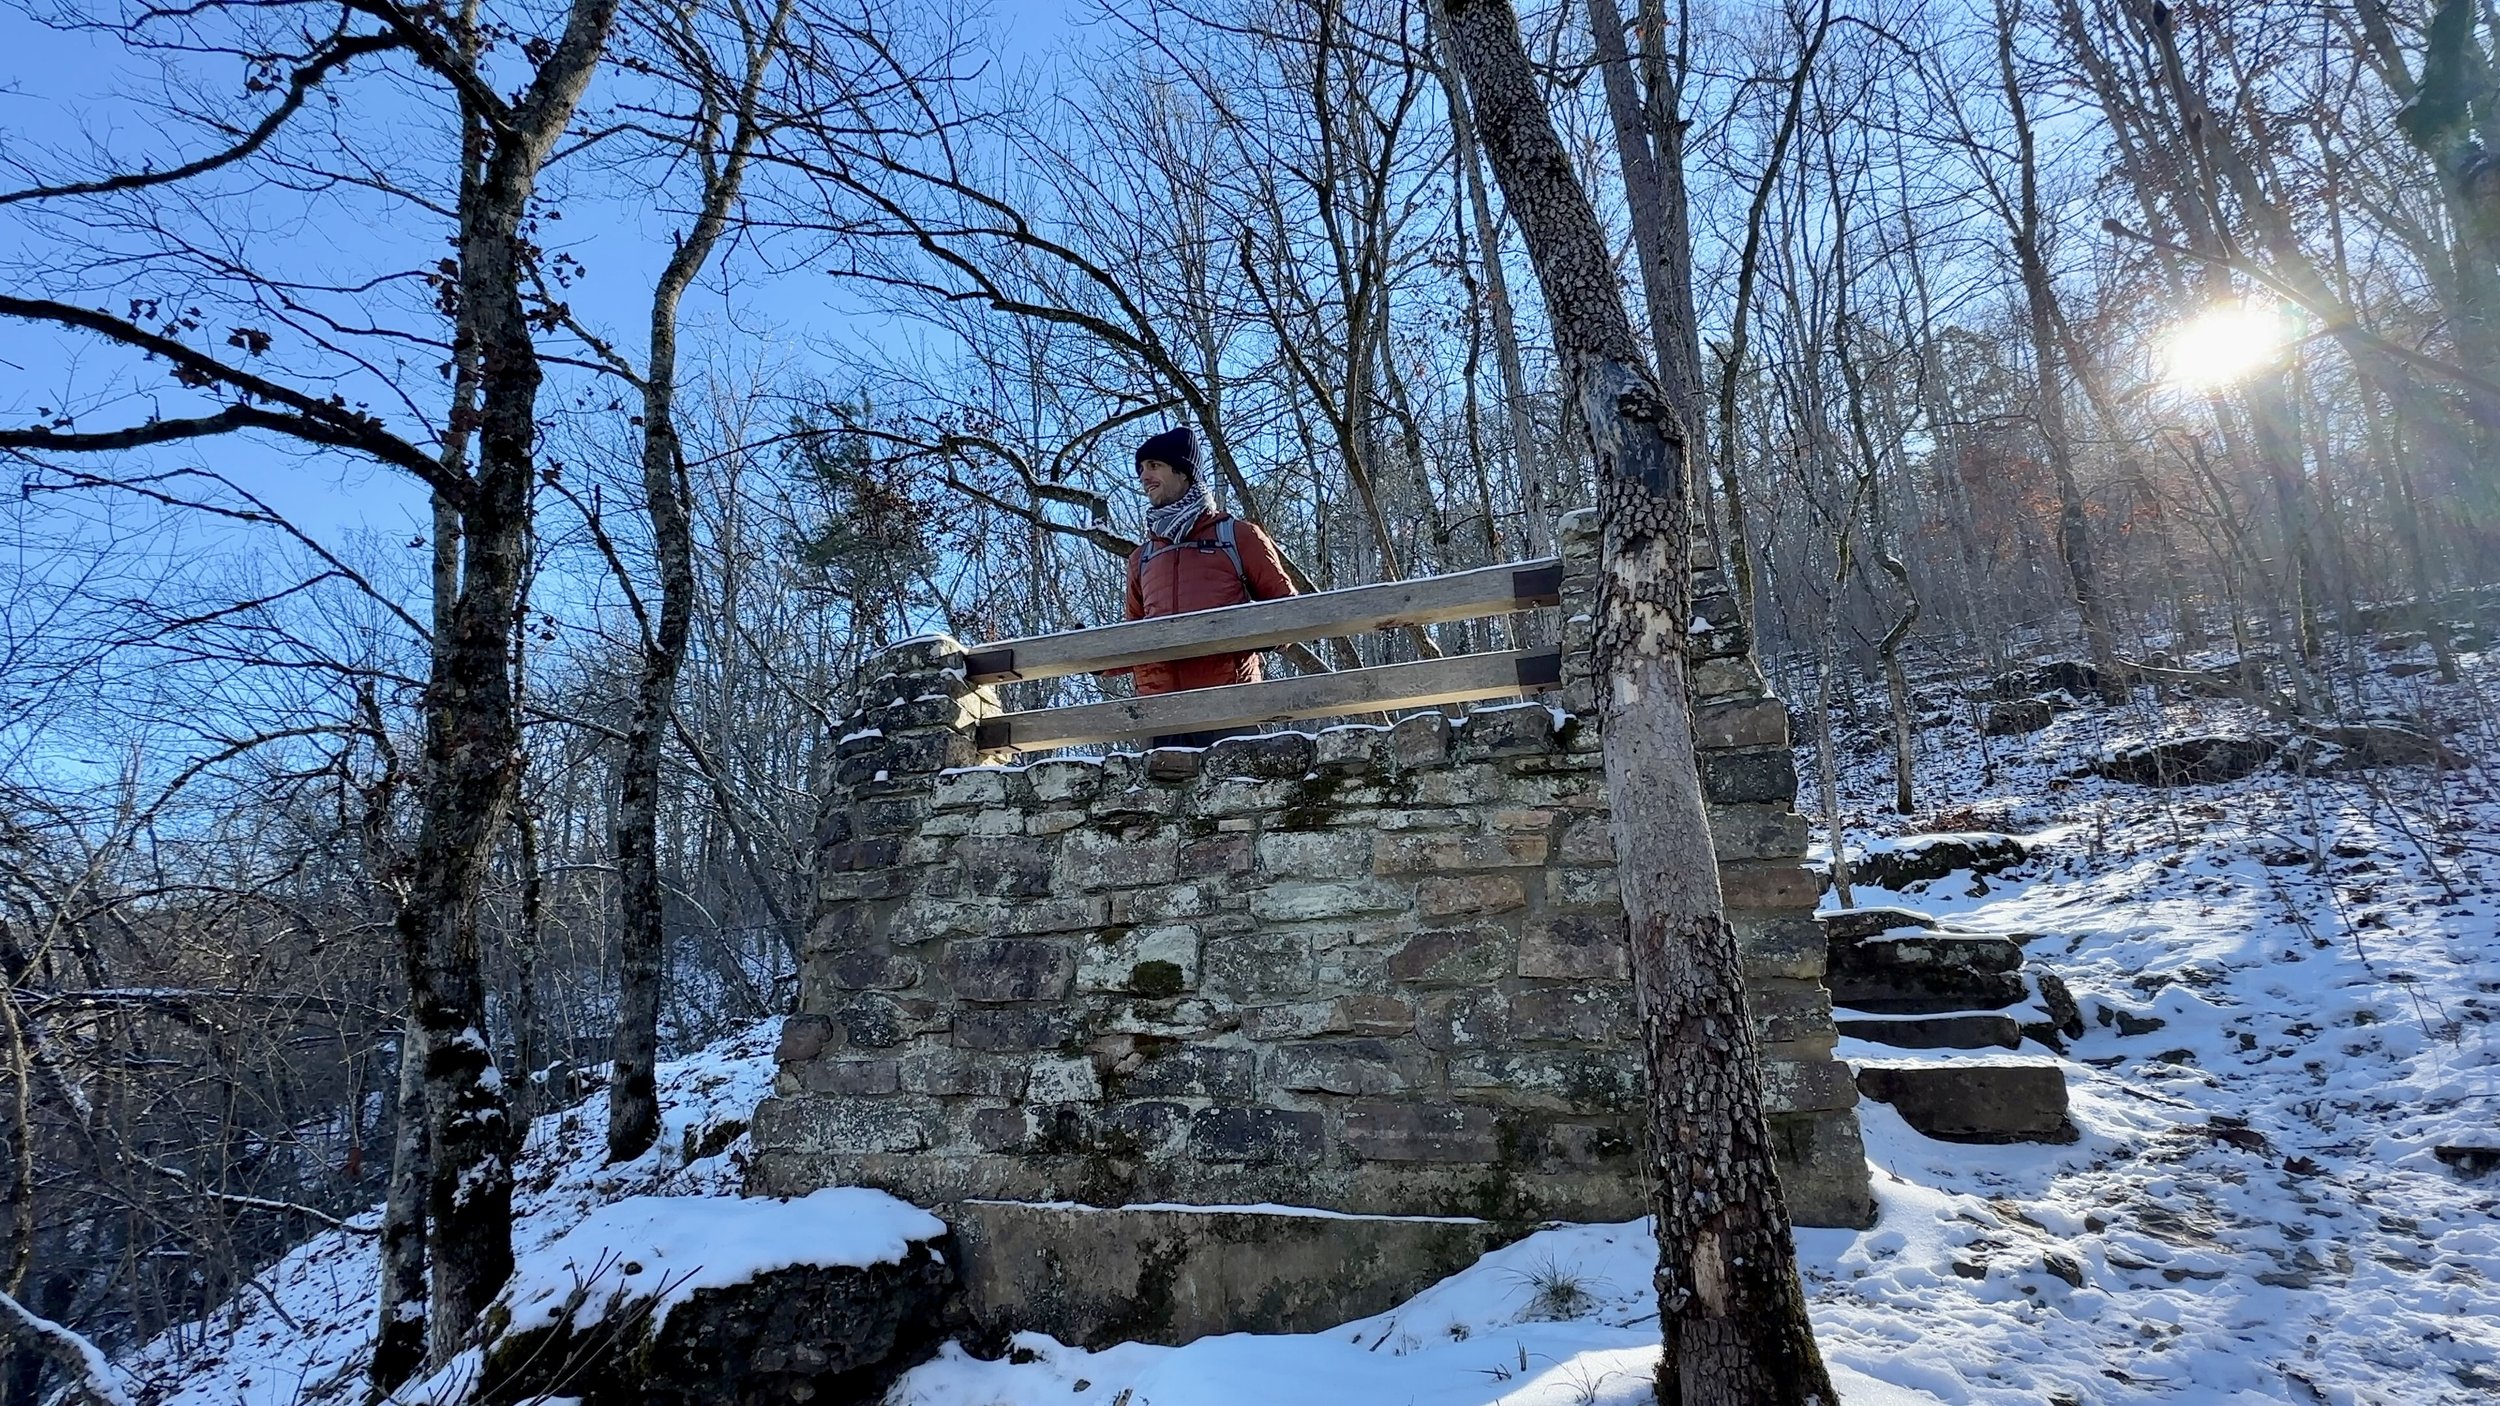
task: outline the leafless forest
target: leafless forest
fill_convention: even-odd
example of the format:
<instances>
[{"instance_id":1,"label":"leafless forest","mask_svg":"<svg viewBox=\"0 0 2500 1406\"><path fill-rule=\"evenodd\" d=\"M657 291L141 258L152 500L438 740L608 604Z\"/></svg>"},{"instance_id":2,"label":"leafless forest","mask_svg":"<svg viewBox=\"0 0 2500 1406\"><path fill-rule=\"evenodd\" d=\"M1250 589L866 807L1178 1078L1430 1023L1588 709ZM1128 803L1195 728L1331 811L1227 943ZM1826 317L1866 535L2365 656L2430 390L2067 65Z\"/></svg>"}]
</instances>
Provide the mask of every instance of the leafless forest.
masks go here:
<instances>
[{"instance_id":1,"label":"leafless forest","mask_svg":"<svg viewBox=\"0 0 2500 1406\"><path fill-rule=\"evenodd\" d=\"M1591 500L1589 453L1557 368L1551 324L1430 4L1391 0L1088 0L1039 46L1006 41L1026 17L888 0L215 0L175 7L10 2L8 23L104 46L116 76L67 118L0 141L0 456L10 472L0 616L0 1291L109 1347L198 1320L292 1239L382 1201L386 1304L434 1303L437 1351L494 1289L512 1145L532 1117L612 1077L614 1153L653 1139L652 1058L779 1009L790 995L818 792L864 663L918 631L997 639L1111 620L1140 517L1130 449L1169 423L1198 427L1219 501L1272 529L1296 577L1320 589L1545 555L1554 514ZM1525 6L1518 21L1662 378L1709 411L1690 444L1698 507L1737 574L1765 665L1810 728L1898 751L1903 811L1953 805L1908 744L1919 713L1968 706L1961 685L2027 661L2086 660L2100 683L2216 662L2270 706L2328 715L2354 697L2366 627L2425 631L2442 672L2491 641L2480 603L2500 524L2500 18L2477 0L1960 0L1572 1ZM1278 665L1337 669L1486 644L1455 626L1331 642ZM394 1380L428 1351L424 1316L403 1316L376 1372ZM0 1401L63 1382L32 1345L10 1357ZM1077 701L1097 680L1058 680L1024 702Z\"/></svg>"}]
</instances>

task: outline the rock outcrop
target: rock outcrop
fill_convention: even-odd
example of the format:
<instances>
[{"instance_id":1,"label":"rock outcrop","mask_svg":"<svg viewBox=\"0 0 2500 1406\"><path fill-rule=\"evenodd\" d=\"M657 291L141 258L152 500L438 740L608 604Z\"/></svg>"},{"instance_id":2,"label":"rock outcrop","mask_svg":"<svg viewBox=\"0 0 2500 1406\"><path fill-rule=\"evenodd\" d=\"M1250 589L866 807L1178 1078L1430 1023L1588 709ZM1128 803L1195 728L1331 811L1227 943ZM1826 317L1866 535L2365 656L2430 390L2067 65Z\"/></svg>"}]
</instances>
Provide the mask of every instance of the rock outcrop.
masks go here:
<instances>
[{"instance_id":1,"label":"rock outcrop","mask_svg":"<svg viewBox=\"0 0 2500 1406\"><path fill-rule=\"evenodd\" d=\"M2273 738L2246 734L2209 734L2117 745L2091 766L2094 773L2105 778L2144 786L2170 787L2228 782L2251 774L2274 758L2281 744Z\"/></svg>"},{"instance_id":2,"label":"rock outcrop","mask_svg":"<svg viewBox=\"0 0 2500 1406\"><path fill-rule=\"evenodd\" d=\"M2079 1134L2067 1117L2067 1092L2063 1072L2052 1060L1881 1061L1864 1063L1856 1071L1857 1084L1867 1097L1891 1105L1917 1132L1942 1141L1978 1143L2073 1142Z\"/></svg>"},{"instance_id":3,"label":"rock outcrop","mask_svg":"<svg viewBox=\"0 0 2500 1406\"><path fill-rule=\"evenodd\" d=\"M555 1398L577 1398L587 1406L872 1406L900 1374L930 1355L961 1324L946 1227L933 1217L874 1192L839 1187L799 1201L743 1201L732 1198L633 1198L604 1207L580 1228L525 1261L488 1316L476 1399L484 1406L513 1406Z\"/></svg>"},{"instance_id":4,"label":"rock outcrop","mask_svg":"<svg viewBox=\"0 0 2500 1406\"><path fill-rule=\"evenodd\" d=\"M1991 705L1985 711L1981 725L1982 735L1994 737L2027 735L2047 728L2054 718L2054 711L2047 701L2039 699L2017 699Z\"/></svg>"},{"instance_id":5,"label":"rock outcrop","mask_svg":"<svg viewBox=\"0 0 2500 1406\"><path fill-rule=\"evenodd\" d=\"M1996 874L2022 863L2030 854L2024 843L2007 835L1977 831L1903 836L1882 843L1850 858L1851 879L1898 892L1912 884L1937 880L1959 871L1981 876Z\"/></svg>"}]
</instances>

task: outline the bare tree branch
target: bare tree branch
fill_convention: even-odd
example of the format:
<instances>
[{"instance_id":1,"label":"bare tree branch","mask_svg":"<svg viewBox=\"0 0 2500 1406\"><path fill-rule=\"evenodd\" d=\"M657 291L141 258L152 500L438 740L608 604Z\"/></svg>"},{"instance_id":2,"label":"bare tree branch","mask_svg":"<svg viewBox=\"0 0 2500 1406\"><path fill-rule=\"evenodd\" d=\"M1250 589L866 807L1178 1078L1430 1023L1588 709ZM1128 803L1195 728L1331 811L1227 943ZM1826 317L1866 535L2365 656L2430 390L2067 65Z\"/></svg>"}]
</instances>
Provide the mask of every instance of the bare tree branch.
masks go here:
<instances>
[{"instance_id":1,"label":"bare tree branch","mask_svg":"<svg viewBox=\"0 0 2500 1406\"><path fill-rule=\"evenodd\" d=\"M43 427L0 431L0 449L101 452L256 428L286 434L313 443L357 450L406 471L458 503L470 492L467 478L448 473L434 457L390 431L375 416L349 407L342 398L320 399L243 370L126 318L66 303L0 294L0 315L87 331L113 342L163 358L200 384L220 384L294 413L283 414L250 404L232 405L215 415L145 424L118 431L82 434Z\"/></svg>"},{"instance_id":2,"label":"bare tree branch","mask_svg":"<svg viewBox=\"0 0 2500 1406\"><path fill-rule=\"evenodd\" d=\"M39 186L0 194L0 205L36 200L127 192L180 181L244 160L265 145L303 105L312 90L331 74L346 67L354 58L401 48L404 40L393 34L374 34L338 38L295 71L289 81L285 98L238 142L219 151L161 171L145 171L53 186Z\"/></svg>"}]
</instances>

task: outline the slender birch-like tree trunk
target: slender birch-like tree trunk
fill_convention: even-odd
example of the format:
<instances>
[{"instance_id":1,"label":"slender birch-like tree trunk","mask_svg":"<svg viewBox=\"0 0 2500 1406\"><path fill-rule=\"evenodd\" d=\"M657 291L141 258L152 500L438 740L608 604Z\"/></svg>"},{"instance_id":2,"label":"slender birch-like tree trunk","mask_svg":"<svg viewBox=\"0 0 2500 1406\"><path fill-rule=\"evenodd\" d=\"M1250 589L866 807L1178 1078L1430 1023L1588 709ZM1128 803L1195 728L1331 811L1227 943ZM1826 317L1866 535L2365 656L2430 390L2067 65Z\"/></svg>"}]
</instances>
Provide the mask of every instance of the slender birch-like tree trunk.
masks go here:
<instances>
[{"instance_id":1,"label":"slender birch-like tree trunk","mask_svg":"<svg viewBox=\"0 0 2500 1406\"><path fill-rule=\"evenodd\" d=\"M640 379L643 433L640 470L659 578L657 620L644 619L643 656L620 765L620 795L613 834L621 902L619 1011L607 1141L611 1162L637 1157L654 1143L661 1123L656 1078L659 1015L665 968L665 908L659 868L658 806L662 749L675 707L676 680L684 657L696 595L686 468L676 417L679 311L684 294L713 255L727 229L759 132L756 116L761 88L781 49L794 0L779 0L733 93L706 92L705 112L692 141L706 176L698 215L664 267L650 303L646 367ZM701 52L701 37L690 34L683 39L688 53ZM726 155L715 152L726 128L729 140Z\"/></svg>"},{"instance_id":2,"label":"slender birch-like tree trunk","mask_svg":"<svg viewBox=\"0 0 2500 1406\"><path fill-rule=\"evenodd\" d=\"M425 1201L429 1175L421 1029L412 1017L404 1023L400 1043L399 1072L394 1099L395 1123L380 1250L380 1313L374 1350L368 1372L372 1400L408 1379L424 1361L427 1336L426 1306L427 1272Z\"/></svg>"},{"instance_id":3,"label":"slender birch-like tree trunk","mask_svg":"<svg viewBox=\"0 0 2500 1406\"><path fill-rule=\"evenodd\" d=\"M1551 508L1545 496L1545 479L1535 464L1535 429L1526 376L1501 249L1501 227L1491 208L1473 121L1464 90L1437 41L1432 50L1435 69L1445 94L1455 156L1465 183L1469 217L1473 220L1497 366L1510 433L1512 463L1524 516L1524 539L1530 555L1544 555L1551 548ZM1447 23L1435 5L1434 28L1437 36Z\"/></svg>"},{"instance_id":4,"label":"slender birch-like tree trunk","mask_svg":"<svg viewBox=\"0 0 2500 1406\"><path fill-rule=\"evenodd\" d=\"M1500 0L1444 0L1452 56L1473 98L1485 151L1526 240L1554 326L1557 352L1597 461L1603 550L1595 650L1609 794L1640 801L1613 807L1610 824L1621 872L1649 1100L1651 1199L1660 1250L1661 1401L1696 1406L1830 1403L1836 1399L1811 1331L1762 1104L1760 1069L1744 1001L1740 956L1722 904L1693 745L1684 654L1690 601L1691 520L1686 449L1698 407L1678 403L1647 369L1616 285L1600 225L1543 103L1511 8Z\"/></svg>"},{"instance_id":5,"label":"slender birch-like tree trunk","mask_svg":"<svg viewBox=\"0 0 2500 1406\"><path fill-rule=\"evenodd\" d=\"M1753 625L1757 603L1754 554L1745 519L1745 494L1737 471L1740 424L1738 398L1749 355L1750 315L1760 268L1767 212L1779 183L1787 151L1798 129L1814 67L1834 19L1830 0L1823 0L1813 29L1802 34L1798 65L1785 81L1781 111L1765 162L1749 203L1727 340L1719 347L1716 392L1717 446L1715 457L1724 511L1725 549L1740 610L1749 630Z\"/></svg>"},{"instance_id":6,"label":"slender birch-like tree trunk","mask_svg":"<svg viewBox=\"0 0 2500 1406\"><path fill-rule=\"evenodd\" d=\"M1643 5L1643 75L1636 76L1634 59L1625 39L1626 26L1615 0L1587 0L1595 53L1601 71L1641 274L1656 371L1677 401L1699 407L1701 382L1692 301L1678 96L1663 52L1663 20L1653 3ZM1700 487L1707 477L1707 437L1697 431L1687 449L1690 486Z\"/></svg>"},{"instance_id":7,"label":"slender birch-like tree trunk","mask_svg":"<svg viewBox=\"0 0 2500 1406\"><path fill-rule=\"evenodd\" d=\"M2014 65L2014 9L2000 3L1996 42L1999 73L2014 129L2018 155L2019 203L2011 215L2013 248L2026 298L2026 323L2034 364L2038 426L2059 496L2058 539L2070 593L2076 605L2099 692L2109 702L2124 702L2129 691L2118 666L2102 576L2096 565L2093 539L2074 463L2073 433L2067 419L2062 365L2055 335L2055 293L2042 247L2042 221L2034 131Z\"/></svg>"}]
</instances>

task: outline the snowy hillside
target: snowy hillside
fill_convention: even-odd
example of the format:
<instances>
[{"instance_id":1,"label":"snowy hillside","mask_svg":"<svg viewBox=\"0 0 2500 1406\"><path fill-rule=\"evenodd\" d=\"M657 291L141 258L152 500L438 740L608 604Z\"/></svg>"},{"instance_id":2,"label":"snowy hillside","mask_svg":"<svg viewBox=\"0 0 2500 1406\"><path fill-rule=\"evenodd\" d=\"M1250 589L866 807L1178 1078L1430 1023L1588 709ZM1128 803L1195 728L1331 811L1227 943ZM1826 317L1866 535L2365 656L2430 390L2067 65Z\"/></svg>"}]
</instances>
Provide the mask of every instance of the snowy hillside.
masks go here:
<instances>
[{"instance_id":1,"label":"snowy hillside","mask_svg":"<svg viewBox=\"0 0 2500 1406\"><path fill-rule=\"evenodd\" d=\"M2031 969L2053 971L2071 987L2088 1025L2063 1062L2081 1140L2066 1146L1964 1146L1927 1141L1881 1103L1861 1106L1883 1219L1872 1231L1801 1233L1817 1329L1852 1403L2213 1402L2458 1403L2500 1400L2500 1173L2462 1149L2500 1147L2500 948L2491 878L2500 847L2491 722L2479 694L2465 687L2388 701L2474 725L2450 736L2479 766L2440 777L2417 767L2304 779L2270 767L2232 784L2155 790L2080 775L2091 758L2134 739L2259 721L2231 704L2074 710L2028 738L1992 741L1993 777L1978 777L1979 739L1960 722L1921 733L1925 815L1889 816L1880 754L1855 754L1844 788L1854 848L1896 833L1992 829L2027 839L2035 857L1981 882L1961 873L1900 893L1861 888L1857 902L1922 908L1969 930L2022 935ZM895 1401L966 1406L1348 1406L1644 1402L1657 1346L1650 1245L1639 1225L1556 1227L1507 1248L1393 1311L1328 1333L1080 1351L1029 1338L1011 1361L981 1362L953 1350L904 1379ZM128 1364L161 1406L255 1406L357 1399L372 1285L371 1240L334 1233L300 1247L196 1341L161 1344ZM617 1196L734 1192L741 1145L728 1139L770 1081L768 1027L666 1068L670 1125L661 1150L621 1169L600 1167L598 1101L541 1125L524 1169L523 1248L544 1245ZM1844 1040L1844 1058L1882 1058L1899 1052Z\"/></svg>"},{"instance_id":2,"label":"snowy hillside","mask_svg":"<svg viewBox=\"0 0 2500 1406\"><path fill-rule=\"evenodd\" d=\"M163 1338L121 1365L136 1378L147 1406L285 1406L297 1402L362 1403L378 1293L373 1228L379 1225L379 1208L350 1224L366 1233L332 1231L305 1242L257 1278L258 1291L238 1297L220 1318ZM656 1147L628 1163L605 1163L605 1095L537 1121L517 1170L515 1251L525 1257L553 1243L600 1208L630 1196L722 1196L740 1191L745 1122L771 1086L778 1021L769 1021L659 1069L664 1121Z\"/></svg>"}]
</instances>

